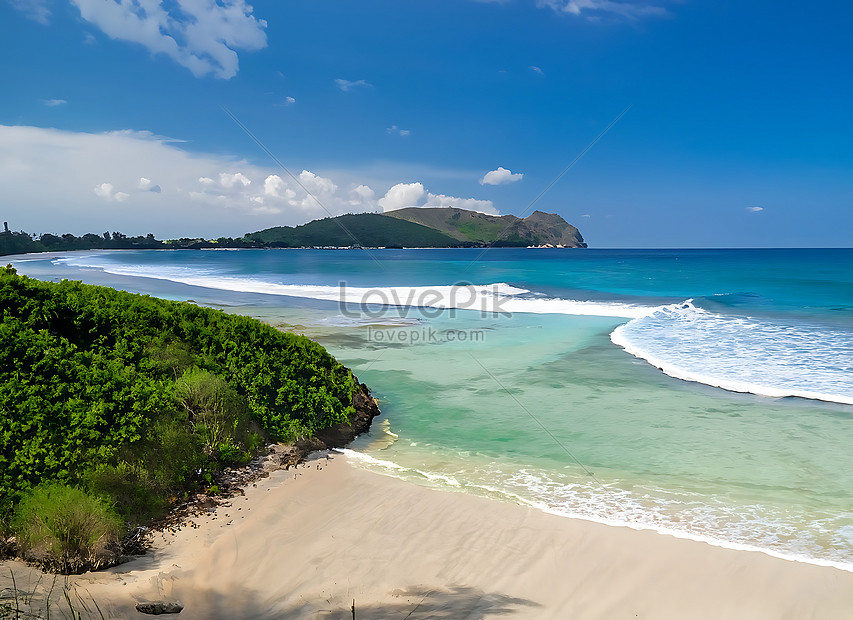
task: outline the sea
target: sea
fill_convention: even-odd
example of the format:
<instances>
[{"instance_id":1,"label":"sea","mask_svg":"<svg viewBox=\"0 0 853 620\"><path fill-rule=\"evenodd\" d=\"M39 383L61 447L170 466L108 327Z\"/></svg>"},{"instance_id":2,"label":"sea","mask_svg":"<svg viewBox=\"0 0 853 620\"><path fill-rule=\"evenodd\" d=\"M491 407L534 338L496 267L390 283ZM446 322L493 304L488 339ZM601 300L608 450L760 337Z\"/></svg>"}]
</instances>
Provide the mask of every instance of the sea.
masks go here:
<instances>
[{"instance_id":1,"label":"sea","mask_svg":"<svg viewBox=\"0 0 853 620\"><path fill-rule=\"evenodd\" d=\"M45 280L74 279L249 315L317 340L368 385L381 404L382 416L346 452L357 466L430 487L517 503L558 515L672 535L737 549L751 549L787 559L853 570L853 249L574 250L520 249L237 250L92 251L19 256L8 259L21 273Z\"/></svg>"}]
</instances>

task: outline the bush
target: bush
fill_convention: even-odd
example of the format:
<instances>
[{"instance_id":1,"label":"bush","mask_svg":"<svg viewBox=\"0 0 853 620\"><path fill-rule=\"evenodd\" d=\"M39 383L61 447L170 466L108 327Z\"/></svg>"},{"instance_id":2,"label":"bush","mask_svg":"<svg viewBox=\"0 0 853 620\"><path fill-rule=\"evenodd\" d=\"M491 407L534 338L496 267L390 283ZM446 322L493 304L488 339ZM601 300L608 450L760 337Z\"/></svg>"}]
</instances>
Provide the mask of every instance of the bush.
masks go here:
<instances>
[{"instance_id":1,"label":"bush","mask_svg":"<svg viewBox=\"0 0 853 620\"><path fill-rule=\"evenodd\" d=\"M133 465L121 460L117 465L102 463L85 473L82 478L86 488L93 494L110 498L115 510L124 518L128 529L132 529L140 525L146 524L162 516L168 509L172 498L169 492L172 487L155 478L154 473L140 465Z\"/></svg>"},{"instance_id":2,"label":"bush","mask_svg":"<svg viewBox=\"0 0 853 620\"><path fill-rule=\"evenodd\" d=\"M211 473L223 465L246 463L265 440L289 440L308 436L335 424L348 422L355 413L353 402L358 385L351 373L318 344L250 318L196 306L67 281L51 283L18 276L12 267L0 268L0 536L21 497L40 484L48 482L83 488L92 496L109 497L111 506L135 526L163 514L169 505L213 483Z\"/></svg>"},{"instance_id":3,"label":"bush","mask_svg":"<svg viewBox=\"0 0 853 620\"><path fill-rule=\"evenodd\" d=\"M47 570L67 574L76 574L114 564L118 560L121 520L103 500L91 496L76 488L53 483L37 486L22 497L11 523L25 558L41 565Z\"/></svg>"},{"instance_id":4,"label":"bush","mask_svg":"<svg viewBox=\"0 0 853 620\"><path fill-rule=\"evenodd\" d=\"M238 426L248 423L248 416L240 415L248 409L237 393L221 378L205 370L193 368L184 373L176 383L174 389L177 399L189 414L189 420L194 430L202 440L204 453L218 460L229 460L223 457L223 449L230 454L232 450L239 451L236 441Z\"/></svg>"}]
</instances>

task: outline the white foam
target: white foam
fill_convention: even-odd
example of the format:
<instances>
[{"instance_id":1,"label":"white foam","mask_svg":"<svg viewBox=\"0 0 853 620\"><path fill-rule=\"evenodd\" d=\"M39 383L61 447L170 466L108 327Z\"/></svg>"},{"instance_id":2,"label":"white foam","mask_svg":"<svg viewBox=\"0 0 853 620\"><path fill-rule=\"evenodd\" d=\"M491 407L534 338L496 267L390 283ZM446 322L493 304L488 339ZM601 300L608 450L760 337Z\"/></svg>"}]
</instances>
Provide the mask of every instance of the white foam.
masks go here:
<instances>
[{"instance_id":1,"label":"white foam","mask_svg":"<svg viewBox=\"0 0 853 620\"><path fill-rule=\"evenodd\" d=\"M695 307L690 299L683 303L661 307L647 316L635 319L615 329L610 339L631 354L650 363L672 377L733 391L772 397L796 397L849 404L853 403L853 331L816 327L717 314Z\"/></svg>"},{"instance_id":2,"label":"white foam","mask_svg":"<svg viewBox=\"0 0 853 620\"><path fill-rule=\"evenodd\" d=\"M405 481L423 483L450 491L460 491L528 506L561 517L585 520L610 526L649 531L729 549L758 552L785 560L836 568L853 573L853 562L814 556L806 549L807 543L799 544L800 550L786 550L774 537L774 532L793 530L792 525L764 517L765 507L729 507L737 521L725 524L726 510L720 506L710 507L714 500L698 495L692 503L689 494L682 494L681 501L664 499L660 493L639 496L611 485L585 484L569 484L552 480L543 472L518 471L510 475L500 474L498 469L490 470L491 478L497 474L499 479L491 484L461 480L457 477L425 471L419 468L410 468L349 449L341 449L342 453L356 465ZM677 527L666 511L677 505L682 513ZM741 542L745 539L760 540L766 545Z\"/></svg>"},{"instance_id":3,"label":"white foam","mask_svg":"<svg viewBox=\"0 0 853 620\"><path fill-rule=\"evenodd\" d=\"M505 313L557 314L630 318L642 317L653 311L654 307L612 302L599 302L537 297L527 290L506 283L441 285L409 287L405 286L358 287L342 284L338 286L279 283L257 278L220 275L214 270L196 266L191 267L131 265L119 265L106 260L103 254L57 258L55 262L80 267L97 268L116 275L161 279L199 287L240 292L279 295L345 303L352 310L382 307L406 307L469 310L492 314Z\"/></svg>"}]
</instances>

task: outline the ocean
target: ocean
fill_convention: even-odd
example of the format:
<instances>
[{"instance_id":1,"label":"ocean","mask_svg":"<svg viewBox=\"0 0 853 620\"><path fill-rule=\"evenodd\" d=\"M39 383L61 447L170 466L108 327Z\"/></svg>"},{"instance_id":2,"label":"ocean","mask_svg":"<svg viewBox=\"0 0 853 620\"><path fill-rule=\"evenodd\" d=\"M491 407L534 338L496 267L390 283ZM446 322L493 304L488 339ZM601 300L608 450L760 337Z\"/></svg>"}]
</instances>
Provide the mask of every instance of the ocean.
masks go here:
<instances>
[{"instance_id":1,"label":"ocean","mask_svg":"<svg viewBox=\"0 0 853 620\"><path fill-rule=\"evenodd\" d=\"M853 249L607 250L507 249L385 250L90 251L9 258L20 273L47 280L70 278L251 315L318 340L374 391L383 412L369 434L358 439L347 452L357 465L428 486L529 505L551 513L663 533L740 549L757 549L776 556L853 570Z\"/></svg>"}]
</instances>

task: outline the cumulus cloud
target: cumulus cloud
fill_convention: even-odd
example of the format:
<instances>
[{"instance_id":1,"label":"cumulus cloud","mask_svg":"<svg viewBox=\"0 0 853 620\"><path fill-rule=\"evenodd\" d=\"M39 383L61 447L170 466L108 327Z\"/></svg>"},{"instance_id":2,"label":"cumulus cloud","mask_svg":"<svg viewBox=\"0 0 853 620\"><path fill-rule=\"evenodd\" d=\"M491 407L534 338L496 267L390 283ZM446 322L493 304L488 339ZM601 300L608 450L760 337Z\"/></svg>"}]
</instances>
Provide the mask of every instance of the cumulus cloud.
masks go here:
<instances>
[{"instance_id":1,"label":"cumulus cloud","mask_svg":"<svg viewBox=\"0 0 853 620\"><path fill-rule=\"evenodd\" d=\"M662 17L669 14L666 8L657 4L644 2L607 0L538 0L537 4L541 7L549 7L558 12L578 16L583 16L588 19L595 20L607 15L619 17L632 20L645 17Z\"/></svg>"},{"instance_id":2,"label":"cumulus cloud","mask_svg":"<svg viewBox=\"0 0 853 620\"><path fill-rule=\"evenodd\" d=\"M245 187L249 186L252 182L250 179L240 172L234 173L228 173L224 172L219 174L220 184L223 188L232 188L239 184Z\"/></svg>"},{"instance_id":3,"label":"cumulus cloud","mask_svg":"<svg viewBox=\"0 0 853 620\"><path fill-rule=\"evenodd\" d=\"M188 69L198 78L211 73L216 77L228 79L236 75L239 65L237 50L257 51L267 45L265 30L267 22L252 16L253 8L243 0L176 0L167 2L162 0L70 0L79 10L83 19L99 28L112 39L141 44L154 54L164 54Z\"/></svg>"},{"instance_id":4,"label":"cumulus cloud","mask_svg":"<svg viewBox=\"0 0 853 620\"><path fill-rule=\"evenodd\" d=\"M340 90L347 92L354 88L361 87L367 87L371 86L366 80L362 79L354 81L351 81L343 79L336 79L335 83Z\"/></svg>"},{"instance_id":5,"label":"cumulus cloud","mask_svg":"<svg viewBox=\"0 0 853 620\"><path fill-rule=\"evenodd\" d=\"M94 193L99 196L108 199L112 198L113 189L113 185L109 183L103 183L98 185L94 189Z\"/></svg>"},{"instance_id":6,"label":"cumulus cloud","mask_svg":"<svg viewBox=\"0 0 853 620\"><path fill-rule=\"evenodd\" d=\"M413 206L417 206L425 194L425 190L423 184L418 181L413 183L400 183L393 186L386 192L385 196L377 201L379 206L384 211L390 211Z\"/></svg>"},{"instance_id":7,"label":"cumulus cloud","mask_svg":"<svg viewBox=\"0 0 853 620\"><path fill-rule=\"evenodd\" d=\"M373 212L409 206L454 206L488 212L494 210L490 202L431 193L419 182L393 184L391 180L364 182L366 173L339 170L327 175L303 169L295 179L270 166L264 167L221 155L185 152L176 140L139 131L117 131L93 134L32 127L0 125L0 204L6 205L5 217L12 226L32 232L81 233L100 230L106 226L132 235L150 231L162 238L203 235L208 237L235 236L273 226L302 224L316 218L353 212ZM47 222L51 229L41 229Z\"/></svg>"},{"instance_id":8,"label":"cumulus cloud","mask_svg":"<svg viewBox=\"0 0 853 620\"><path fill-rule=\"evenodd\" d=\"M43 104L49 107L56 107L61 106L67 103L67 101L63 99L46 99L42 100Z\"/></svg>"},{"instance_id":9,"label":"cumulus cloud","mask_svg":"<svg viewBox=\"0 0 853 620\"><path fill-rule=\"evenodd\" d=\"M291 96L287 96L285 99L284 104L288 106L293 104L297 101L296 100L295 98Z\"/></svg>"},{"instance_id":10,"label":"cumulus cloud","mask_svg":"<svg viewBox=\"0 0 853 620\"><path fill-rule=\"evenodd\" d=\"M410 130L398 128L398 125L393 125L387 129L387 133L402 136L406 136L410 135Z\"/></svg>"},{"instance_id":11,"label":"cumulus cloud","mask_svg":"<svg viewBox=\"0 0 853 620\"><path fill-rule=\"evenodd\" d=\"M94 193L98 196L103 198L109 201L112 200L119 202L124 202L130 197L128 193L122 192L114 192L114 186L110 183L102 183L94 187Z\"/></svg>"},{"instance_id":12,"label":"cumulus cloud","mask_svg":"<svg viewBox=\"0 0 853 620\"><path fill-rule=\"evenodd\" d=\"M499 213L490 200L481 200L470 198L465 199L441 194L437 194L428 193L426 202L422 207L452 207L474 211L492 215L495 215Z\"/></svg>"},{"instance_id":13,"label":"cumulus cloud","mask_svg":"<svg viewBox=\"0 0 853 620\"><path fill-rule=\"evenodd\" d=\"M410 207L453 207L491 214L499 213L491 201L471 198L461 198L439 194L435 194L426 191L422 183L416 182L414 183L400 183L390 188L383 197L377 201L377 205L385 212Z\"/></svg>"},{"instance_id":14,"label":"cumulus cloud","mask_svg":"<svg viewBox=\"0 0 853 620\"><path fill-rule=\"evenodd\" d=\"M497 169L487 172L479 181L481 185L498 185L507 184L519 181L523 178L523 173L513 173L509 170L499 166Z\"/></svg>"},{"instance_id":15,"label":"cumulus cloud","mask_svg":"<svg viewBox=\"0 0 853 620\"><path fill-rule=\"evenodd\" d=\"M29 18L43 24L48 24L51 12L47 5L48 0L7 0L12 6Z\"/></svg>"},{"instance_id":16,"label":"cumulus cloud","mask_svg":"<svg viewBox=\"0 0 853 620\"><path fill-rule=\"evenodd\" d=\"M264 196L272 198L291 200L297 196L295 192L287 187L287 185L280 176L274 174L268 176L264 182Z\"/></svg>"},{"instance_id":17,"label":"cumulus cloud","mask_svg":"<svg viewBox=\"0 0 853 620\"><path fill-rule=\"evenodd\" d=\"M162 191L160 186L156 184L153 184L151 180L144 177L139 178L138 188L142 191L148 191L156 193L160 193Z\"/></svg>"},{"instance_id":18,"label":"cumulus cloud","mask_svg":"<svg viewBox=\"0 0 853 620\"><path fill-rule=\"evenodd\" d=\"M532 65L529 68L534 72L540 75L544 75L544 72L540 67Z\"/></svg>"},{"instance_id":19,"label":"cumulus cloud","mask_svg":"<svg viewBox=\"0 0 853 620\"><path fill-rule=\"evenodd\" d=\"M764 210L763 207L757 206L750 206L745 208L747 211L752 212L760 212Z\"/></svg>"},{"instance_id":20,"label":"cumulus cloud","mask_svg":"<svg viewBox=\"0 0 853 620\"><path fill-rule=\"evenodd\" d=\"M362 206L368 208L376 206L375 193L373 189L366 185L361 184L352 189L350 193L350 204L354 206Z\"/></svg>"}]
</instances>

